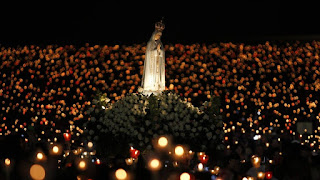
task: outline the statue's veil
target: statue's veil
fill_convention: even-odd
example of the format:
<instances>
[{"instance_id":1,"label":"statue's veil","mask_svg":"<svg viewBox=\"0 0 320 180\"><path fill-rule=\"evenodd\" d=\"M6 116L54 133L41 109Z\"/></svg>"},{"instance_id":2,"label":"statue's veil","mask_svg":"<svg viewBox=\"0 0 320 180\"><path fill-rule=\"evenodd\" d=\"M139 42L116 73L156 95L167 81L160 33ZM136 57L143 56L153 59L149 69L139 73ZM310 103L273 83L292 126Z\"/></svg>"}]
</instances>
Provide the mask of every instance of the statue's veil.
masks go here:
<instances>
[{"instance_id":1,"label":"statue's veil","mask_svg":"<svg viewBox=\"0 0 320 180\"><path fill-rule=\"evenodd\" d=\"M152 34L152 35L150 39L147 44L145 57L143 74L142 79L141 87L142 87L144 91L160 91L165 89L165 63L164 48L162 43L160 39L156 41L155 42L154 37L159 31L155 30ZM160 49L162 56L159 57L160 64L158 69L156 69L155 58L157 54L156 53L158 52L157 49L158 44L160 44Z\"/></svg>"}]
</instances>

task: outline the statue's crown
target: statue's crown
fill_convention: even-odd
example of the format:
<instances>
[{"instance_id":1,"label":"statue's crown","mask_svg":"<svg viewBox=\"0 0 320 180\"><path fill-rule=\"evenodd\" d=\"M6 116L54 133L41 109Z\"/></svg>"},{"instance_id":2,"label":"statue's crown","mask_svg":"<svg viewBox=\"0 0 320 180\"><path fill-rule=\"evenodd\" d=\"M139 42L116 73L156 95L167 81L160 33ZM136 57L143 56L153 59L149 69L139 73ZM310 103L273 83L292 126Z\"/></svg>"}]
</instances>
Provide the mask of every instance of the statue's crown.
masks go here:
<instances>
[{"instance_id":1,"label":"statue's crown","mask_svg":"<svg viewBox=\"0 0 320 180\"><path fill-rule=\"evenodd\" d=\"M165 26L162 20L156 23L155 24L155 29L158 31L162 32L164 30Z\"/></svg>"}]
</instances>

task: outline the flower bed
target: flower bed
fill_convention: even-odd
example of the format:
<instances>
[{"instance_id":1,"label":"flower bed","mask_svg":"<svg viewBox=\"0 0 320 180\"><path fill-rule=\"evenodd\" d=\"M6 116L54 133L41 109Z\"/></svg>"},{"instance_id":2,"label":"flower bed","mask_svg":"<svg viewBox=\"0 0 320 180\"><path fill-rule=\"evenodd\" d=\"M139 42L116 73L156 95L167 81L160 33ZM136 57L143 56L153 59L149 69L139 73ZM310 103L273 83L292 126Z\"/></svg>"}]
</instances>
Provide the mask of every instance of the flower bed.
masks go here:
<instances>
[{"instance_id":1,"label":"flower bed","mask_svg":"<svg viewBox=\"0 0 320 180\"><path fill-rule=\"evenodd\" d=\"M208 148L222 148L223 132L222 128L223 126L222 117L219 113L219 102L217 98L212 98L210 102L206 102L200 107L194 107L191 103L184 100L178 95L166 90L161 95L155 96L145 96L141 94L129 94L116 102L112 104L105 94L101 95L94 99L92 105L88 111L91 117L89 121L85 124L85 130L88 140L93 141L97 144L97 151L106 155L121 153L127 153L128 146L133 146L141 150L152 149L152 140L162 135L170 136L175 143L185 144L195 151L202 151Z\"/></svg>"}]
</instances>

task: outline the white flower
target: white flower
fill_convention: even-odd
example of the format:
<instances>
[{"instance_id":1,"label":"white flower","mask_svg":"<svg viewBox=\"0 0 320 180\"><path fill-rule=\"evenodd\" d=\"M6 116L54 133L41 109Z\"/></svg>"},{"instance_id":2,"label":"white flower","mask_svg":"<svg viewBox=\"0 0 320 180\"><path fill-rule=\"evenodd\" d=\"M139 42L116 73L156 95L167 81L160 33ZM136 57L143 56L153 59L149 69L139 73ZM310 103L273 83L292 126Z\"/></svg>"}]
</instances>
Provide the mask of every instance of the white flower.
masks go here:
<instances>
[{"instance_id":1,"label":"white flower","mask_svg":"<svg viewBox=\"0 0 320 180\"><path fill-rule=\"evenodd\" d=\"M215 134L212 138L214 141L216 139L216 135Z\"/></svg>"},{"instance_id":2,"label":"white flower","mask_svg":"<svg viewBox=\"0 0 320 180\"><path fill-rule=\"evenodd\" d=\"M129 116L129 120L132 122L136 121L135 120L134 116Z\"/></svg>"},{"instance_id":3,"label":"white flower","mask_svg":"<svg viewBox=\"0 0 320 180\"><path fill-rule=\"evenodd\" d=\"M145 121L146 126L148 126L152 123L148 120Z\"/></svg>"},{"instance_id":4,"label":"white flower","mask_svg":"<svg viewBox=\"0 0 320 180\"><path fill-rule=\"evenodd\" d=\"M206 135L209 141L212 137L212 132L208 132L207 134L206 132Z\"/></svg>"},{"instance_id":5,"label":"white flower","mask_svg":"<svg viewBox=\"0 0 320 180\"><path fill-rule=\"evenodd\" d=\"M181 125L180 123L179 127L179 131L183 131L184 128L182 123Z\"/></svg>"},{"instance_id":6,"label":"white flower","mask_svg":"<svg viewBox=\"0 0 320 180\"><path fill-rule=\"evenodd\" d=\"M165 110L162 110L161 113L163 115L167 115L167 114Z\"/></svg>"},{"instance_id":7,"label":"white flower","mask_svg":"<svg viewBox=\"0 0 320 180\"><path fill-rule=\"evenodd\" d=\"M138 90L139 93L142 93L143 92L143 88L141 87L139 87Z\"/></svg>"},{"instance_id":8,"label":"white flower","mask_svg":"<svg viewBox=\"0 0 320 180\"><path fill-rule=\"evenodd\" d=\"M199 123L197 121L193 121L193 125L196 126L198 126Z\"/></svg>"},{"instance_id":9,"label":"white flower","mask_svg":"<svg viewBox=\"0 0 320 180\"><path fill-rule=\"evenodd\" d=\"M175 114L174 113L170 113L169 118L169 120L173 120L175 116Z\"/></svg>"},{"instance_id":10,"label":"white flower","mask_svg":"<svg viewBox=\"0 0 320 180\"><path fill-rule=\"evenodd\" d=\"M88 109L88 113L90 113L94 111L94 109L95 108L91 107Z\"/></svg>"},{"instance_id":11,"label":"white flower","mask_svg":"<svg viewBox=\"0 0 320 180\"><path fill-rule=\"evenodd\" d=\"M146 112L146 107L143 107L142 115L143 113L145 116Z\"/></svg>"},{"instance_id":12,"label":"white flower","mask_svg":"<svg viewBox=\"0 0 320 180\"><path fill-rule=\"evenodd\" d=\"M179 117L182 118L184 117L184 114L182 112Z\"/></svg>"},{"instance_id":13,"label":"white flower","mask_svg":"<svg viewBox=\"0 0 320 180\"><path fill-rule=\"evenodd\" d=\"M139 146L143 146L144 144L144 143L140 141L139 144Z\"/></svg>"},{"instance_id":14,"label":"white flower","mask_svg":"<svg viewBox=\"0 0 320 180\"><path fill-rule=\"evenodd\" d=\"M165 131L168 131L168 125L164 125L163 128Z\"/></svg>"},{"instance_id":15,"label":"white flower","mask_svg":"<svg viewBox=\"0 0 320 180\"><path fill-rule=\"evenodd\" d=\"M89 132L90 135L93 135L94 133L93 129L92 131L91 129Z\"/></svg>"},{"instance_id":16,"label":"white flower","mask_svg":"<svg viewBox=\"0 0 320 180\"><path fill-rule=\"evenodd\" d=\"M96 121L96 118L95 117L91 117L91 121L94 122Z\"/></svg>"},{"instance_id":17,"label":"white flower","mask_svg":"<svg viewBox=\"0 0 320 180\"><path fill-rule=\"evenodd\" d=\"M107 98L103 101L105 101L105 103L108 103L112 100L108 98Z\"/></svg>"},{"instance_id":18,"label":"white flower","mask_svg":"<svg viewBox=\"0 0 320 180\"><path fill-rule=\"evenodd\" d=\"M184 119L186 122L190 122L190 115L188 115L190 114L186 115Z\"/></svg>"}]
</instances>

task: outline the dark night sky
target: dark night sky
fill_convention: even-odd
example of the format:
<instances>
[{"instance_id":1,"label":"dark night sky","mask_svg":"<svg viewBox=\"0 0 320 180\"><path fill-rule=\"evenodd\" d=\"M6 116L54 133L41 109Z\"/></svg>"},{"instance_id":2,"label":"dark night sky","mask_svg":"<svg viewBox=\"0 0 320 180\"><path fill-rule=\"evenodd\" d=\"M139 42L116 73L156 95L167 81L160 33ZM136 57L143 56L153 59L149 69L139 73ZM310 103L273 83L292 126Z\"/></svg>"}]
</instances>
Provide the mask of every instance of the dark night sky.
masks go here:
<instances>
[{"instance_id":1,"label":"dark night sky","mask_svg":"<svg viewBox=\"0 0 320 180\"><path fill-rule=\"evenodd\" d=\"M280 4L275 1L242 1L237 3L225 2L215 3L217 1L197 3L189 1L182 1L182 3L170 4L163 3L160 1L155 1L149 6L144 6L143 3L137 4L121 2L119 3L111 3L107 1L94 2L94 1L68 3L58 2L55 1L50 3L32 3L28 2L18 3L17 2L1 7L0 13L1 17L1 25L0 42L6 43L43 42L68 42L72 43L76 42L113 43L137 43L146 42L149 38L153 30L155 22L159 20L163 15L166 26L163 37L163 42L167 43L188 42L208 42L218 40L236 40L251 39L265 37L278 36L285 37L291 35L313 35L312 37L319 37L314 35L320 35L319 23L318 19L320 12L318 6L303 1L298 4L294 2L289 2Z\"/></svg>"}]
</instances>

